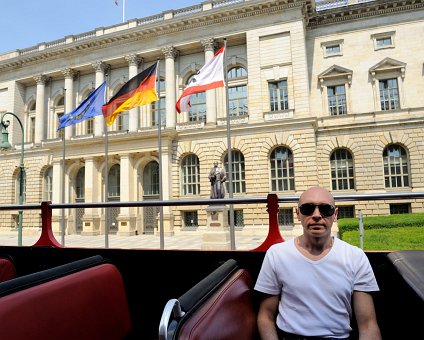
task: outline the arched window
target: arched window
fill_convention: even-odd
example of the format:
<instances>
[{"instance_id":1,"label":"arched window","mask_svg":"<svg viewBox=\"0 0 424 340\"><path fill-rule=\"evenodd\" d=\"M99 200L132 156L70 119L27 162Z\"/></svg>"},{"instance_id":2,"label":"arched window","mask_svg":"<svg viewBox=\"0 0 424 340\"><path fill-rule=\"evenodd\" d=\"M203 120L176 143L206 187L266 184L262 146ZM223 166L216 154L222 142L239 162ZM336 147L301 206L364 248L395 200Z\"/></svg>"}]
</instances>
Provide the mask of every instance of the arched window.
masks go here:
<instances>
[{"instance_id":1,"label":"arched window","mask_svg":"<svg viewBox=\"0 0 424 340\"><path fill-rule=\"evenodd\" d=\"M145 196L148 195L159 195L159 166L157 162L153 161L148 163L144 169L143 174L143 191Z\"/></svg>"},{"instance_id":2,"label":"arched window","mask_svg":"<svg viewBox=\"0 0 424 340\"><path fill-rule=\"evenodd\" d=\"M112 200L119 200L120 198L120 166L119 164L115 164L110 168L108 178L108 198Z\"/></svg>"},{"instance_id":3,"label":"arched window","mask_svg":"<svg viewBox=\"0 0 424 340\"><path fill-rule=\"evenodd\" d=\"M76 177L76 187L75 185L76 193L76 199L79 200L84 200L85 198L85 167L83 167L79 169L79 170Z\"/></svg>"},{"instance_id":4,"label":"arched window","mask_svg":"<svg viewBox=\"0 0 424 340\"><path fill-rule=\"evenodd\" d=\"M182 195L196 195L200 193L200 169L198 157L193 154L186 156L182 161L181 167L182 175Z\"/></svg>"},{"instance_id":5,"label":"arched window","mask_svg":"<svg viewBox=\"0 0 424 340\"><path fill-rule=\"evenodd\" d=\"M44 193L43 198L44 201L52 201L52 197L53 177L53 167L49 167L44 173L43 179L44 183L43 185L44 189Z\"/></svg>"},{"instance_id":6,"label":"arched window","mask_svg":"<svg viewBox=\"0 0 424 340\"><path fill-rule=\"evenodd\" d=\"M393 144L386 147L383 152L384 175L385 181L385 187L387 188L406 187L410 186L408 158L407 154L404 148L397 144Z\"/></svg>"},{"instance_id":7,"label":"arched window","mask_svg":"<svg viewBox=\"0 0 424 340\"><path fill-rule=\"evenodd\" d=\"M206 94L205 92L201 92L193 95L191 95L190 100L189 121L206 121ZM193 75L189 77L187 81L187 85L191 82L194 76L195 75Z\"/></svg>"},{"instance_id":8,"label":"arched window","mask_svg":"<svg viewBox=\"0 0 424 340\"><path fill-rule=\"evenodd\" d=\"M230 69L227 74L228 82L228 96L229 116L240 116L248 114L247 89L247 72L245 68L238 66Z\"/></svg>"},{"instance_id":9,"label":"arched window","mask_svg":"<svg viewBox=\"0 0 424 340\"><path fill-rule=\"evenodd\" d=\"M237 150L233 150L231 154L232 162L232 175L233 193L246 193L245 174L245 165L244 156L241 152ZM227 181L228 179L229 168L228 163L228 152L224 159L224 165L227 176ZM228 191L228 181L227 183L227 193Z\"/></svg>"},{"instance_id":10,"label":"arched window","mask_svg":"<svg viewBox=\"0 0 424 340\"><path fill-rule=\"evenodd\" d=\"M286 147L279 146L272 151L270 157L271 183L272 191L286 191L295 189L294 182L294 165L292 152Z\"/></svg>"},{"instance_id":11,"label":"arched window","mask_svg":"<svg viewBox=\"0 0 424 340\"><path fill-rule=\"evenodd\" d=\"M330 159L331 174L332 186L332 190L350 190L354 189L354 173L352 155L348 150L344 149L337 149L331 154Z\"/></svg>"}]
</instances>

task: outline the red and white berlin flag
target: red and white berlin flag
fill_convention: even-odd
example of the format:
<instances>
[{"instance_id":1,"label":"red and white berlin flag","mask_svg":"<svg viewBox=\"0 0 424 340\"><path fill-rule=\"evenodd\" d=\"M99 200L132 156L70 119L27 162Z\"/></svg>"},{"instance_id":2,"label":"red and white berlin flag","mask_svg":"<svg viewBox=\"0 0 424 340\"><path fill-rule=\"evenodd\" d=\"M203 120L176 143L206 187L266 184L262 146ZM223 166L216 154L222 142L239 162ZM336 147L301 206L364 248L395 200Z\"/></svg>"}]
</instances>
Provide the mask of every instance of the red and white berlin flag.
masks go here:
<instances>
[{"instance_id":1,"label":"red and white berlin flag","mask_svg":"<svg viewBox=\"0 0 424 340\"><path fill-rule=\"evenodd\" d=\"M181 95L176 104L176 109L178 113L185 112L189 111L190 105L190 96L194 94L221 87L224 87L224 71L223 67L224 53L224 46L222 46L215 54L213 58L201 68L197 74L193 76L190 82Z\"/></svg>"}]
</instances>

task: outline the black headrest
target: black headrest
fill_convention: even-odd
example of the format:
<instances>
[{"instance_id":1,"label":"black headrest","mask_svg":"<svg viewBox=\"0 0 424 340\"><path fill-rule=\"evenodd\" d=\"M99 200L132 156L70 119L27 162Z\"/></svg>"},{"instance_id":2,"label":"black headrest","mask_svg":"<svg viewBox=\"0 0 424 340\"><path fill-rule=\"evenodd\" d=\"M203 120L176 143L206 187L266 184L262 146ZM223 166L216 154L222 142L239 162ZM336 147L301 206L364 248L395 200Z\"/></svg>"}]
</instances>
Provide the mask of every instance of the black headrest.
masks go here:
<instances>
[{"instance_id":1,"label":"black headrest","mask_svg":"<svg viewBox=\"0 0 424 340\"><path fill-rule=\"evenodd\" d=\"M230 276L238 267L238 265L236 261L232 259L228 260L189 290L178 299L179 300L183 311L188 312L195 310L199 304L200 305L214 293Z\"/></svg>"},{"instance_id":2,"label":"black headrest","mask_svg":"<svg viewBox=\"0 0 424 340\"><path fill-rule=\"evenodd\" d=\"M399 251L390 253L387 255L388 257L399 273L403 278L409 285L421 298L424 302L424 251L418 250L407 250L403 251Z\"/></svg>"}]
</instances>

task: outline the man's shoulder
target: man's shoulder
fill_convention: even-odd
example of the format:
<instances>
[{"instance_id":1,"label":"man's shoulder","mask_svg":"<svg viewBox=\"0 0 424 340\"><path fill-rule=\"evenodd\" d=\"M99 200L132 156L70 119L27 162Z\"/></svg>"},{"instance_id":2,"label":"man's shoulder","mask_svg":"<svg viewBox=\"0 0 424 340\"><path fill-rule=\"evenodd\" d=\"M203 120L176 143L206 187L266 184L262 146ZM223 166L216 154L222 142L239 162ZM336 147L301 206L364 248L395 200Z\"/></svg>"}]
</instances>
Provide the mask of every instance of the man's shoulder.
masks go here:
<instances>
[{"instance_id":1,"label":"man's shoulder","mask_svg":"<svg viewBox=\"0 0 424 340\"><path fill-rule=\"evenodd\" d=\"M294 242L294 239L289 239L289 240L277 243L272 245L268 250L268 252L280 252L280 251L288 249L293 246Z\"/></svg>"},{"instance_id":2,"label":"man's shoulder","mask_svg":"<svg viewBox=\"0 0 424 340\"><path fill-rule=\"evenodd\" d=\"M354 245L348 243L338 238L335 238L335 242L339 245L339 249L343 249L344 251L349 252L353 254L360 254L365 252L360 248Z\"/></svg>"}]
</instances>

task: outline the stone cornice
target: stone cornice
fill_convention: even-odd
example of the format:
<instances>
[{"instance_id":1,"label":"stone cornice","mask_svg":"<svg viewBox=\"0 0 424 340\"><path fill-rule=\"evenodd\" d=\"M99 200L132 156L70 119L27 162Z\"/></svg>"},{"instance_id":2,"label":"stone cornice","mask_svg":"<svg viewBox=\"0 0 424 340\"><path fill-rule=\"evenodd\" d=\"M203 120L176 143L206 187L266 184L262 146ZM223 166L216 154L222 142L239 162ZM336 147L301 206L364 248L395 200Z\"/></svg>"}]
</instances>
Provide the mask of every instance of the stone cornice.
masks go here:
<instances>
[{"instance_id":1,"label":"stone cornice","mask_svg":"<svg viewBox=\"0 0 424 340\"><path fill-rule=\"evenodd\" d=\"M424 0L401 0L397 1L389 0L378 0L376 1L372 1L349 6L345 6L321 11L310 14L308 25L309 29L317 28L321 26L351 21L380 16L401 12L411 11L424 8Z\"/></svg>"},{"instance_id":2,"label":"stone cornice","mask_svg":"<svg viewBox=\"0 0 424 340\"><path fill-rule=\"evenodd\" d=\"M90 50L109 47L114 45L118 42L123 42L127 43L143 39L149 39L187 30L202 28L206 26L241 20L245 18L272 13L287 9L296 8L302 8L310 0L270 0L266 1L250 0L212 9L210 10L197 12L186 16L177 16L171 19L159 21L154 21L151 23L133 27L115 32L102 35L90 34L86 38L68 43L65 40L56 44L51 44L51 47L40 50L35 47L19 55L0 61L0 72L7 69L13 69L29 63L39 62L44 60L60 58L62 56L73 52L86 53Z\"/></svg>"}]
</instances>

